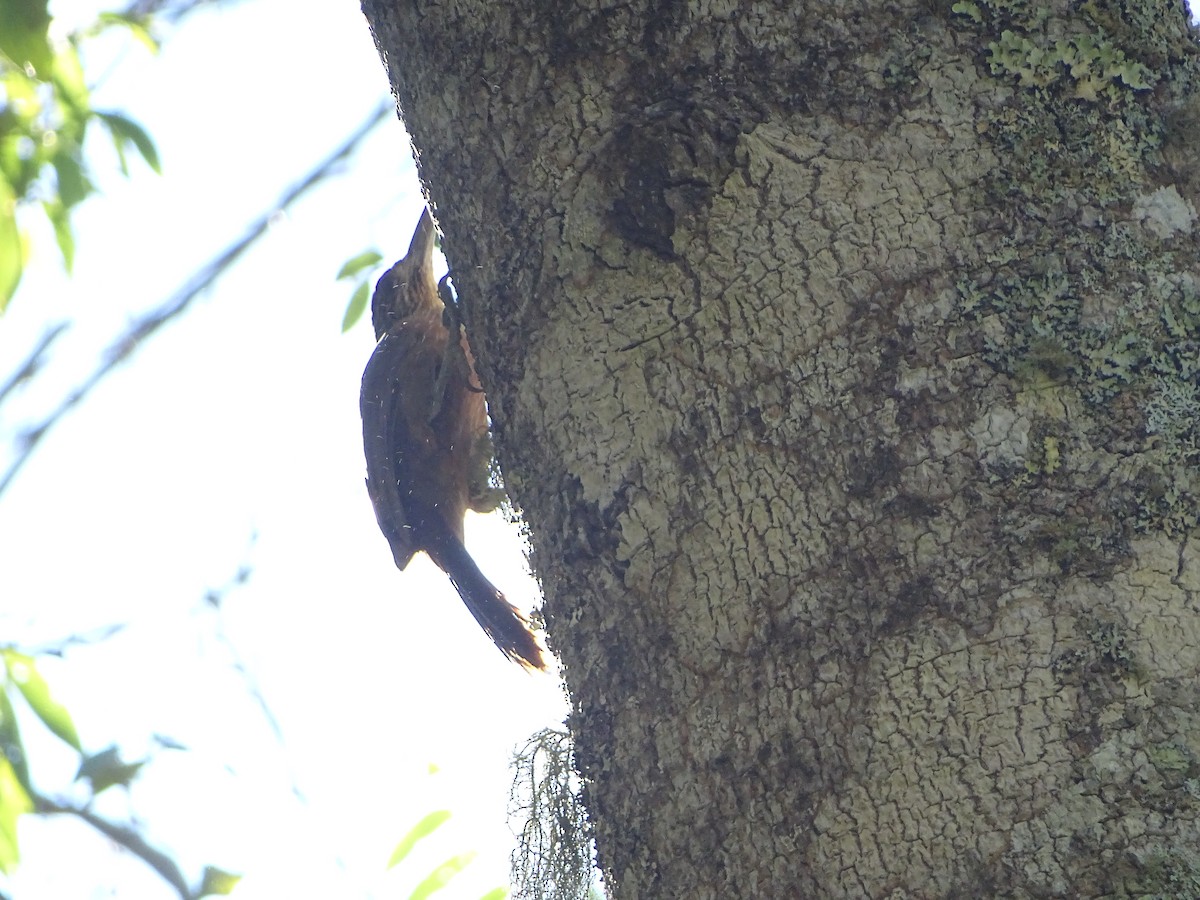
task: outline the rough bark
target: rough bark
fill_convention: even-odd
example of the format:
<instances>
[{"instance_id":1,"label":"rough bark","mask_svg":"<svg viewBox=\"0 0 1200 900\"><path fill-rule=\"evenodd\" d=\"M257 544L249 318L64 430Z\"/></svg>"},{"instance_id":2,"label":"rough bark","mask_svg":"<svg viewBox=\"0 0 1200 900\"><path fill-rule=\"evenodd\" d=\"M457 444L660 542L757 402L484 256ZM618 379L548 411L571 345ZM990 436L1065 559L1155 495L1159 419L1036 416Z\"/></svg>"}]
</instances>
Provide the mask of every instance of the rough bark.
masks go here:
<instances>
[{"instance_id":1,"label":"rough bark","mask_svg":"<svg viewBox=\"0 0 1200 900\"><path fill-rule=\"evenodd\" d=\"M1196 50L1180 3L708 3L364 2L441 223L489 398L507 485L529 523L553 649L561 656L575 707L572 722L602 862L614 897L1092 896L1164 892L1200 881L1200 551L1196 540L1200 458L1200 271L1196 223Z\"/></svg>"}]
</instances>

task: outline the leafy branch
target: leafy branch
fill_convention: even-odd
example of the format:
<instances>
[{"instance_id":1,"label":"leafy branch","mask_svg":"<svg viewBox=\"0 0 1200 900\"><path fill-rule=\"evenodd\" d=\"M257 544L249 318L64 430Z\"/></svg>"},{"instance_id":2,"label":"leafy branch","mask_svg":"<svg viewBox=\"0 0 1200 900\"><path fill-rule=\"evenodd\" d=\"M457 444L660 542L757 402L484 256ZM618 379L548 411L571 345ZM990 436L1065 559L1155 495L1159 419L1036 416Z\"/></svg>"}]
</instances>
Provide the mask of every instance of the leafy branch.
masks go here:
<instances>
[{"instance_id":1,"label":"leafy branch","mask_svg":"<svg viewBox=\"0 0 1200 900\"><path fill-rule=\"evenodd\" d=\"M31 780L24 742L21 736L12 697L19 694L31 711L51 733L80 754L80 768L75 780L88 782L91 798L114 785L129 786L145 762L125 762L115 746L94 754L85 754L70 713L55 699L33 656L11 647L0 648L4 677L0 692L0 871L12 872L20 858L16 823L23 814L70 815L78 818L150 866L186 900L230 893L239 877L214 867L206 867L199 886L190 887L175 861L148 843L137 831L99 816L89 806L53 799L36 790Z\"/></svg>"},{"instance_id":2,"label":"leafy branch","mask_svg":"<svg viewBox=\"0 0 1200 900\"><path fill-rule=\"evenodd\" d=\"M84 140L94 122L106 132L113 143L122 172L128 176L130 151L137 153L156 173L161 169L155 145L141 125L121 113L93 108L79 48L97 35L115 28L125 30L150 51L157 52L158 47L146 17L102 12L90 27L73 32L55 46L49 38L51 18L46 0L0 0L0 110L0 313L4 310L19 284L28 254L28 237L18 225L18 208L39 205L52 227L66 270L72 270L76 243L71 221L72 210L96 190L84 157Z\"/></svg>"}]
</instances>

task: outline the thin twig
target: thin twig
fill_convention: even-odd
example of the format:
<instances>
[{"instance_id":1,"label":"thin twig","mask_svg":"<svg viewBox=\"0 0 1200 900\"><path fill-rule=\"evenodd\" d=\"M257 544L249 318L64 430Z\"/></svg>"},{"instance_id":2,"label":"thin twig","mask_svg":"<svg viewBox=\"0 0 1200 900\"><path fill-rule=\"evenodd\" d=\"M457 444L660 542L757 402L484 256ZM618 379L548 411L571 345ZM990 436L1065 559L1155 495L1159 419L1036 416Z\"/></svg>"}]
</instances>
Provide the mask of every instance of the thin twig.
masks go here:
<instances>
[{"instance_id":1,"label":"thin twig","mask_svg":"<svg viewBox=\"0 0 1200 900\"><path fill-rule=\"evenodd\" d=\"M187 309L193 300L248 251L268 230L273 217L331 175L336 165L351 154L364 137L392 112L393 104L389 101L380 104L343 144L311 170L305 177L285 191L269 212L259 217L243 235L196 272L161 306L136 320L106 348L93 372L68 393L55 409L39 422L17 436L15 456L0 478L0 496L4 493L48 431L76 406L108 375L148 338Z\"/></svg>"},{"instance_id":2,"label":"thin twig","mask_svg":"<svg viewBox=\"0 0 1200 900\"><path fill-rule=\"evenodd\" d=\"M32 657L52 656L60 658L64 657L68 648L75 646L88 646L98 644L110 639L126 627L125 623L113 623L104 626L100 626L88 632L78 633L45 644L30 647L24 646L21 651Z\"/></svg>"},{"instance_id":3,"label":"thin twig","mask_svg":"<svg viewBox=\"0 0 1200 900\"><path fill-rule=\"evenodd\" d=\"M225 630L224 612L226 599L235 590L248 582L253 572L253 565L247 560L239 568L231 580L224 586L208 590L204 598L206 605L212 609L214 614L213 636L224 645L229 654L232 667L242 678L249 695L257 705L281 750L286 752L286 744L280 723L270 706L257 679L250 670L238 647ZM288 765L292 790L297 799L306 805L308 801L300 786L294 770ZM250 541L251 547L257 540L257 534L252 534Z\"/></svg>"},{"instance_id":4,"label":"thin twig","mask_svg":"<svg viewBox=\"0 0 1200 900\"><path fill-rule=\"evenodd\" d=\"M0 404L2 404L10 393L23 382L33 378L42 367L45 362L45 355L52 343L68 329L68 323L60 322L49 329L41 338L38 343L22 363L14 371L10 377L0 388Z\"/></svg>"},{"instance_id":5,"label":"thin twig","mask_svg":"<svg viewBox=\"0 0 1200 900\"><path fill-rule=\"evenodd\" d=\"M137 18L158 17L174 24L188 15L206 6L215 5L232 6L238 0L184 0L177 2L170 0L135 0L122 11L121 15Z\"/></svg>"}]
</instances>

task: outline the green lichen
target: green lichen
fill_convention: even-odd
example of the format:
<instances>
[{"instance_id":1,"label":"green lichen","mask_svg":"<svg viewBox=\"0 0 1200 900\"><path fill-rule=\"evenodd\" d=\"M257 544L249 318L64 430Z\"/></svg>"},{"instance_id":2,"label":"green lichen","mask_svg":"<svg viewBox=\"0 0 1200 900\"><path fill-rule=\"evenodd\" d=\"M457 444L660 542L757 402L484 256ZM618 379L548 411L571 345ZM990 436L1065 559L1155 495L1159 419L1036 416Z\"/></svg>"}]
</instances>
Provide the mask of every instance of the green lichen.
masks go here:
<instances>
[{"instance_id":1,"label":"green lichen","mask_svg":"<svg viewBox=\"0 0 1200 900\"><path fill-rule=\"evenodd\" d=\"M1137 35L1124 18L1094 3L1085 4L1079 16L1055 23L1058 30L1067 29L1072 33L1052 35L1047 27L1051 14L1045 5L999 0L980 2L960 2L953 5L952 12L969 19L992 38L983 44L992 74L1014 77L1020 87L1061 90L1065 96L1090 102L1118 100L1124 91L1147 91L1159 80L1153 67L1127 54L1126 46L1139 46Z\"/></svg>"},{"instance_id":2,"label":"green lichen","mask_svg":"<svg viewBox=\"0 0 1200 900\"><path fill-rule=\"evenodd\" d=\"M1041 469L1045 474L1054 474L1059 468L1061 464L1060 446L1060 442L1058 438L1054 436L1045 436L1042 442L1043 461Z\"/></svg>"},{"instance_id":3,"label":"green lichen","mask_svg":"<svg viewBox=\"0 0 1200 900\"><path fill-rule=\"evenodd\" d=\"M988 57L993 74L1005 73L1016 77L1022 87L1046 87L1063 82L1070 97L1094 102L1100 99L1115 100L1124 88L1140 91L1150 89L1157 79L1153 72L1142 63L1129 59L1122 50L1100 34L1082 34L1045 45L1006 28L997 40L987 43Z\"/></svg>"},{"instance_id":4,"label":"green lichen","mask_svg":"<svg viewBox=\"0 0 1200 900\"><path fill-rule=\"evenodd\" d=\"M952 11L957 14L964 15L970 18L978 24L983 24L984 20L982 12L977 4L970 2L957 2L952 5Z\"/></svg>"},{"instance_id":5,"label":"green lichen","mask_svg":"<svg viewBox=\"0 0 1200 900\"><path fill-rule=\"evenodd\" d=\"M1024 461L1024 469L1012 480L1015 485L1021 486L1033 483L1036 479L1054 475L1063 466L1063 440L1054 431L1058 423L1046 418L1040 418L1032 429ZM1023 392L1021 406L1034 409L1036 392Z\"/></svg>"},{"instance_id":6,"label":"green lichen","mask_svg":"<svg viewBox=\"0 0 1200 900\"><path fill-rule=\"evenodd\" d=\"M1192 848L1180 848L1175 850L1152 852L1139 860L1138 872L1122 893L1126 896L1140 900L1200 900L1200 855Z\"/></svg>"},{"instance_id":7,"label":"green lichen","mask_svg":"<svg viewBox=\"0 0 1200 900\"><path fill-rule=\"evenodd\" d=\"M979 58L1009 102L986 106L978 126L1002 161L985 187L1001 224L978 275L958 285L962 315L975 323L984 359L1012 379L1019 396L1035 391L1065 392L1082 402L1084 445L1104 448L1123 463L1121 479L1110 484L1108 506L1096 505L1124 527L1177 534L1200 525L1200 276L1194 275L1196 211L1174 185L1155 180L1172 145L1170 110L1195 94L1200 75L1200 58L1182 12L1163 5L1143 8L1116 0L1088 0L1069 9L1023 0L962 0L951 7L963 28L978 34ZM1072 460L1062 456L1053 440L1065 427L1051 422L1010 484L1022 490L1072 479ZM1067 559L1074 556L1069 534L1050 541Z\"/></svg>"},{"instance_id":8,"label":"green lichen","mask_svg":"<svg viewBox=\"0 0 1200 900\"><path fill-rule=\"evenodd\" d=\"M1106 674L1119 677L1134 676L1137 670L1134 656L1128 645L1124 630L1114 622L1098 621L1092 624L1085 633L1085 641L1081 646L1061 654L1053 661L1052 668L1060 676L1078 672L1091 675Z\"/></svg>"},{"instance_id":9,"label":"green lichen","mask_svg":"<svg viewBox=\"0 0 1200 900\"><path fill-rule=\"evenodd\" d=\"M1154 271L1156 264L1147 260L1143 287L1132 292L1128 301L1115 310L1109 327L1091 327L1080 332L1078 346L1094 403L1108 403L1124 391L1137 393L1147 434L1155 436L1154 445L1167 464L1200 462L1200 341L1200 296L1195 275Z\"/></svg>"},{"instance_id":10,"label":"green lichen","mask_svg":"<svg viewBox=\"0 0 1200 900\"><path fill-rule=\"evenodd\" d=\"M1182 474L1162 466L1156 467L1148 464L1139 474L1136 484L1138 504L1133 513L1133 525L1140 531L1161 530L1170 535L1182 535L1200 525L1200 486L1194 473Z\"/></svg>"},{"instance_id":11,"label":"green lichen","mask_svg":"<svg viewBox=\"0 0 1200 900\"><path fill-rule=\"evenodd\" d=\"M1147 748L1148 758L1167 786L1172 787L1182 787L1186 781L1200 773L1200 762L1197 761L1195 753L1186 745L1176 742L1164 742Z\"/></svg>"},{"instance_id":12,"label":"green lichen","mask_svg":"<svg viewBox=\"0 0 1200 900\"><path fill-rule=\"evenodd\" d=\"M1085 178L1089 188L1112 203L1128 192L1149 154L1162 144L1162 125L1143 106L1150 89L1173 70L1168 65L1191 72L1196 60L1182 15L1146 15L1119 2L1086 2L1067 17L1052 16L1049 5L1015 0L976 0L956 4L951 8L978 33L982 58L1000 82L1018 88L1012 102L991 114L980 126L1013 152L1016 171L1042 203L1053 202L1056 188L1069 197Z\"/></svg>"},{"instance_id":13,"label":"green lichen","mask_svg":"<svg viewBox=\"0 0 1200 900\"><path fill-rule=\"evenodd\" d=\"M1098 659L1108 665L1112 670L1125 674L1133 673L1134 666L1134 656L1128 645L1124 630L1111 622L1100 622L1090 629L1087 636Z\"/></svg>"},{"instance_id":14,"label":"green lichen","mask_svg":"<svg viewBox=\"0 0 1200 900\"><path fill-rule=\"evenodd\" d=\"M1149 433L1163 435L1168 452L1185 460L1193 460L1200 457L1196 424L1200 421L1200 385L1194 380L1156 376L1152 383L1153 387L1146 406L1146 428Z\"/></svg>"},{"instance_id":15,"label":"green lichen","mask_svg":"<svg viewBox=\"0 0 1200 900\"><path fill-rule=\"evenodd\" d=\"M1049 227L1034 237L1004 239L988 260L993 269L977 279L963 279L958 286L963 315L976 323L986 361L1012 378L1018 391L1068 390L1088 404L1096 433L1093 445L1104 445L1114 438L1119 408L1124 422L1121 452L1141 473L1124 480L1122 489L1137 493L1133 504L1122 498L1121 517L1138 529L1181 533L1200 524L1200 339L1200 278L1190 273L1190 242L1165 252L1158 240L1128 222L1090 231L1069 227ZM1028 460L1026 465L1040 475L1061 472L1043 445L1044 459Z\"/></svg>"}]
</instances>

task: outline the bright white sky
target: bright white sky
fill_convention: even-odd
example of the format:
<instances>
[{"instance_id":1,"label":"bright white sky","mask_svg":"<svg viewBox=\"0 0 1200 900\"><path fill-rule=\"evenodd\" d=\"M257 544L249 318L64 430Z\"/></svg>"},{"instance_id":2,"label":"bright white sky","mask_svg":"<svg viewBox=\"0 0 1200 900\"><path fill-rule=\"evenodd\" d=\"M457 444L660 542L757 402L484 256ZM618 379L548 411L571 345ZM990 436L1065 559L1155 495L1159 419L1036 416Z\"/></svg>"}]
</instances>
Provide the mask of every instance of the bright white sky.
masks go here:
<instances>
[{"instance_id":1,"label":"bright white sky","mask_svg":"<svg viewBox=\"0 0 1200 900\"><path fill-rule=\"evenodd\" d=\"M378 130L340 176L306 199L187 316L158 336L52 433L0 503L0 626L4 641L31 647L118 622L128 626L118 637L42 664L92 752L116 741L131 760L153 750L152 732L166 735L191 749L158 753L127 799L119 788L101 796L110 815L136 814L151 842L173 853L193 879L207 863L245 874L237 898L401 897L443 859L471 849L480 855L443 896L476 897L505 882L512 838L505 819L511 750L536 730L560 723L567 709L556 678L527 676L492 647L441 575L424 558L398 573L366 497L357 396L361 372L373 344L368 321L343 336L338 327L350 289L333 278L345 258L374 245L391 261L405 251L422 203L406 135L392 122ZM114 174L104 153L93 156L103 193L79 210L76 276L63 277L49 235L37 232L34 263L0 328L0 378L8 373L50 321L76 321L40 384L0 414L0 435L37 416L94 364L99 350L136 313L156 306L360 123L387 93L387 80L356 2L248 0L232 9L201 12L170 37L159 59L133 47L113 67L94 98L97 107L123 110L150 128L166 172L161 178L138 164L129 183ZM7 887L14 897L170 899L176 895L154 873L77 822L23 819L23 866ZM527 607L536 596L516 531L496 516L468 520L468 546L510 598ZM35 783L52 795L70 783L76 760L27 724ZM426 812L452 809L451 821L395 871L383 869L395 844ZM219 614L202 601L246 563L254 568L249 583L229 593ZM281 725L281 746L235 667L231 646ZM78 0L52 7L61 22L97 5Z\"/></svg>"}]
</instances>

